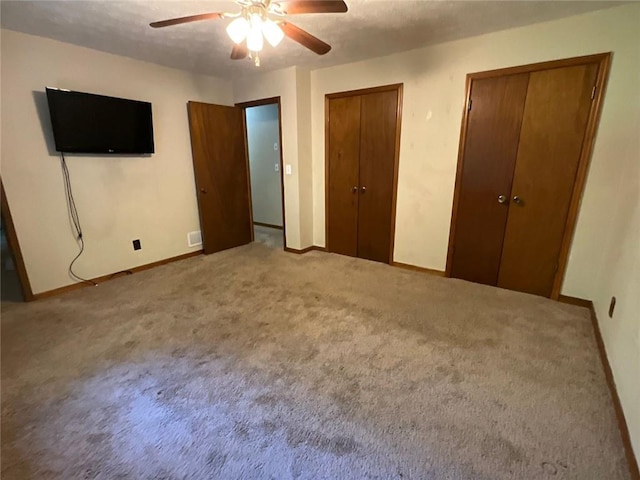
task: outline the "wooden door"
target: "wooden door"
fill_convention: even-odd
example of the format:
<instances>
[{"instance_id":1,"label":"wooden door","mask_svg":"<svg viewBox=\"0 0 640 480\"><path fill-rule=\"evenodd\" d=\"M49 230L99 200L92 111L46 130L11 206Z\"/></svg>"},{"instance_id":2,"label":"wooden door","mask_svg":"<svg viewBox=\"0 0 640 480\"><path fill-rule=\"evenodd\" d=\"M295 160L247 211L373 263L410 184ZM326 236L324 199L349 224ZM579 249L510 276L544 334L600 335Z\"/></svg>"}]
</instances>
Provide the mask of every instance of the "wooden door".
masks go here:
<instances>
[{"instance_id":1,"label":"wooden door","mask_svg":"<svg viewBox=\"0 0 640 480\"><path fill-rule=\"evenodd\" d=\"M359 184L360 186L358 212L358 257L381 262L389 263L392 226L392 211L395 169L396 140L397 128L398 90L391 90L361 96L360 143Z\"/></svg>"},{"instance_id":2,"label":"wooden door","mask_svg":"<svg viewBox=\"0 0 640 480\"><path fill-rule=\"evenodd\" d=\"M461 175L459 179L459 197L454 229L453 258L450 276L490 285L497 285L504 236L523 112L525 105L529 73L511 75L474 80L471 85L471 104L468 118Z\"/></svg>"},{"instance_id":3,"label":"wooden door","mask_svg":"<svg viewBox=\"0 0 640 480\"><path fill-rule=\"evenodd\" d=\"M252 241L252 227L244 121L242 108L189 102L188 106L192 151L203 242L204 253L208 254L246 244Z\"/></svg>"},{"instance_id":4,"label":"wooden door","mask_svg":"<svg viewBox=\"0 0 640 480\"><path fill-rule=\"evenodd\" d=\"M361 103L360 96L329 99L328 157L328 248L330 252L353 256L358 256L357 226L358 222L358 209L360 141L360 117Z\"/></svg>"},{"instance_id":5,"label":"wooden door","mask_svg":"<svg viewBox=\"0 0 640 480\"><path fill-rule=\"evenodd\" d=\"M598 71L598 64L582 65L531 72L511 194L511 202L503 247L498 284L501 287L550 297L559 259L559 255L567 222L567 218L592 103L592 91Z\"/></svg>"}]
</instances>

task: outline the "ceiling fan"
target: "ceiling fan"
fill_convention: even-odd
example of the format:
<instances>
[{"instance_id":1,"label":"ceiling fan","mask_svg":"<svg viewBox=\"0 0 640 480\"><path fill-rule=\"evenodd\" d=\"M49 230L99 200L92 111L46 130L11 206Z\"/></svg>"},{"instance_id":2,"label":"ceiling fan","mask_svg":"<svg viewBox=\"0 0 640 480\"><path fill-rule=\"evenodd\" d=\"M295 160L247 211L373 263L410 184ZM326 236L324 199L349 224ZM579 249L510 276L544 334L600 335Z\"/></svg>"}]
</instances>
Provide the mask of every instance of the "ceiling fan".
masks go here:
<instances>
[{"instance_id":1,"label":"ceiling fan","mask_svg":"<svg viewBox=\"0 0 640 480\"><path fill-rule=\"evenodd\" d=\"M290 15L324 13L343 13L349 10L344 0L290 0L285 1L261 0L234 0L241 8L240 13L207 13L154 22L149 25L154 28L159 28L198 21L220 19L233 19L226 28L228 35L235 44L231 54L231 59L237 60L249 57L254 60L256 66L260 66L259 52L264 48L264 38L274 47L278 45L285 35L319 55L323 55L331 51L331 46L304 30L280 18Z\"/></svg>"}]
</instances>

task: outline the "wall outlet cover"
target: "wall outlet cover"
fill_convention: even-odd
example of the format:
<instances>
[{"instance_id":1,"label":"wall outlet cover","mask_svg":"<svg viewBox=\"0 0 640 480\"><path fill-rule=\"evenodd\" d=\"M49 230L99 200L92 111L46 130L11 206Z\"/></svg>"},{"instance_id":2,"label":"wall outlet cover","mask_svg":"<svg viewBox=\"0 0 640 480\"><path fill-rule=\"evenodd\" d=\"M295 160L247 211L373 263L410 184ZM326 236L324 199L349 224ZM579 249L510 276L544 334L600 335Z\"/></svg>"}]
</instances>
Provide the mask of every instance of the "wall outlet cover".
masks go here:
<instances>
[{"instance_id":1,"label":"wall outlet cover","mask_svg":"<svg viewBox=\"0 0 640 480\"><path fill-rule=\"evenodd\" d=\"M611 299L608 314L611 319L613 316L616 304L616 297L612 295Z\"/></svg>"},{"instance_id":2,"label":"wall outlet cover","mask_svg":"<svg viewBox=\"0 0 640 480\"><path fill-rule=\"evenodd\" d=\"M276 163L274 169L275 167L275 172L279 172L280 170L279 165L280 164Z\"/></svg>"},{"instance_id":3,"label":"wall outlet cover","mask_svg":"<svg viewBox=\"0 0 640 480\"><path fill-rule=\"evenodd\" d=\"M291 175L292 173L292 168L291 164L287 164L285 167L285 171L286 175Z\"/></svg>"},{"instance_id":4,"label":"wall outlet cover","mask_svg":"<svg viewBox=\"0 0 640 480\"><path fill-rule=\"evenodd\" d=\"M201 231L192 231L194 232L189 232L187 235L188 245L189 247L193 247L202 245L202 236Z\"/></svg>"}]
</instances>

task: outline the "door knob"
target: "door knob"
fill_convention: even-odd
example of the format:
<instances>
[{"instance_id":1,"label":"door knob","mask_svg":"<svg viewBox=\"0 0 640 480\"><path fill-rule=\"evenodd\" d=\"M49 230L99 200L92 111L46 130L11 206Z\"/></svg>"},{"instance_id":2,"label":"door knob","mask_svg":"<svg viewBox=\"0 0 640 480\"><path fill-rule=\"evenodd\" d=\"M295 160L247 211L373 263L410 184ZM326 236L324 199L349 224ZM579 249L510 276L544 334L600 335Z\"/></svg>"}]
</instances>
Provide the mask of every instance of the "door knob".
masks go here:
<instances>
[{"instance_id":1,"label":"door knob","mask_svg":"<svg viewBox=\"0 0 640 480\"><path fill-rule=\"evenodd\" d=\"M358 188L359 187L356 186L352 187L352 193L357 193Z\"/></svg>"},{"instance_id":2,"label":"door knob","mask_svg":"<svg viewBox=\"0 0 640 480\"><path fill-rule=\"evenodd\" d=\"M204 194L208 193L207 192L207 190L203 188L200 188L200 192Z\"/></svg>"},{"instance_id":3,"label":"door knob","mask_svg":"<svg viewBox=\"0 0 640 480\"><path fill-rule=\"evenodd\" d=\"M366 193L366 186L363 186L361 189L361 190L363 194Z\"/></svg>"},{"instance_id":4,"label":"door knob","mask_svg":"<svg viewBox=\"0 0 640 480\"><path fill-rule=\"evenodd\" d=\"M523 200L517 195L513 197L513 201L518 205L522 205L523 204Z\"/></svg>"},{"instance_id":5,"label":"door knob","mask_svg":"<svg viewBox=\"0 0 640 480\"><path fill-rule=\"evenodd\" d=\"M505 204L507 201L507 197L504 195L499 195L497 199L498 203L503 204Z\"/></svg>"}]
</instances>

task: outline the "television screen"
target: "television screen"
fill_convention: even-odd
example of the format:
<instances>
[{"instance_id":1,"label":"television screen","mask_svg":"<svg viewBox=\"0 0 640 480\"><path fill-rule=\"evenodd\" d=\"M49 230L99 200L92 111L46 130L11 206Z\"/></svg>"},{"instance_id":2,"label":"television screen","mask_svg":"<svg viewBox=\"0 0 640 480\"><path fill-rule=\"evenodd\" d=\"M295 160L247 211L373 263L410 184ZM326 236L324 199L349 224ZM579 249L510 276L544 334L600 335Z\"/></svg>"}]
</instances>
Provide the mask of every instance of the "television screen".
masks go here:
<instances>
[{"instance_id":1,"label":"television screen","mask_svg":"<svg viewBox=\"0 0 640 480\"><path fill-rule=\"evenodd\" d=\"M47 88L46 91L56 147L58 152L81 153L145 154L154 152L152 113L151 103L59 89Z\"/></svg>"}]
</instances>

